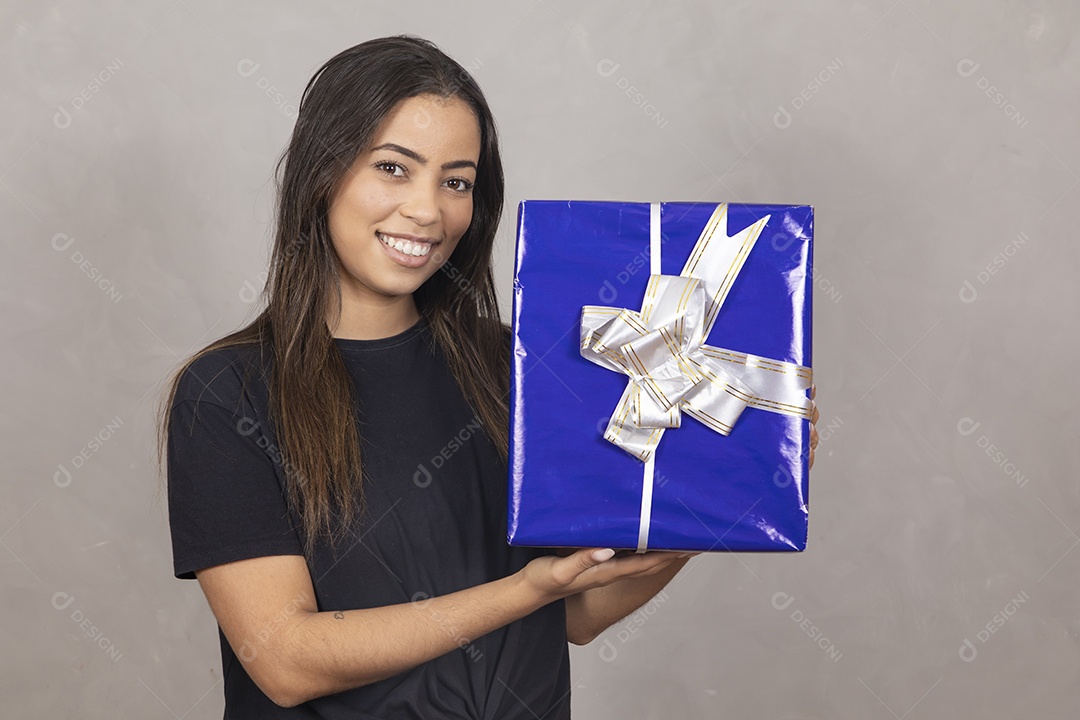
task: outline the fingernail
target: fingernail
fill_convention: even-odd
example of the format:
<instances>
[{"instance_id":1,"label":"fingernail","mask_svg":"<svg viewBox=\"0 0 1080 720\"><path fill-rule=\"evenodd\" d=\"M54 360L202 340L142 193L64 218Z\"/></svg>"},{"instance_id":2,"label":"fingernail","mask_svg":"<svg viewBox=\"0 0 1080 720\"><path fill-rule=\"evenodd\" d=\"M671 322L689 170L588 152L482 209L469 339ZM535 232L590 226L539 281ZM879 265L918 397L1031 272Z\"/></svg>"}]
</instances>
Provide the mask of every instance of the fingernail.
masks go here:
<instances>
[{"instance_id":1,"label":"fingernail","mask_svg":"<svg viewBox=\"0 0 1080 720\"><path fill-rule=\"evenodd\" d=\"M615 550L610 548L599 550L592 552L592 557L596 562L601 563L607 561L615 555Z\"/></svg>"}]
</instances>

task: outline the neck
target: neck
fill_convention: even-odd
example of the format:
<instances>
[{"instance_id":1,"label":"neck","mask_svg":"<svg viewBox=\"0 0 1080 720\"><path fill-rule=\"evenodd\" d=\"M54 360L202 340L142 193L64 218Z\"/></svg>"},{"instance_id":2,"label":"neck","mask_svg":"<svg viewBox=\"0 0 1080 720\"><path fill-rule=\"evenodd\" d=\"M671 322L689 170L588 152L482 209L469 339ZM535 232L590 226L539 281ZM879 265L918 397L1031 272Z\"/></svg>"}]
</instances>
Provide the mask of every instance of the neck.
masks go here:
<instances>
[{"instance_id":1,"label":"neck","mask_svg":"<svg viewBox=\"0 0 1080 720\"><path fill-rule=\"evenodd\" d=\"M412 296L406 295L392 298L361 298L343 297L341 315L335 326L328 318L328 324L332 337L346 339L370 340L391 337L404 331L416 324L420 317Z\"/></svg>"}]
</instances>

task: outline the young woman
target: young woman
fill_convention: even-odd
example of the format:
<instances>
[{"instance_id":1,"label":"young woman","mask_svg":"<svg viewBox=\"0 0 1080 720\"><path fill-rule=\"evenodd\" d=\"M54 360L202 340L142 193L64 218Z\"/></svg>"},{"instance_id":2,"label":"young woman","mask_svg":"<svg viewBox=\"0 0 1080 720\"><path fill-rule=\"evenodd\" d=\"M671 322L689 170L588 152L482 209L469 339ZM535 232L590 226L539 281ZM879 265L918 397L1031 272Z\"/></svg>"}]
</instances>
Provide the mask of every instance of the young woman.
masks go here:
<instances>
[{"instance_id":1,"label":"young woman","mask_svg":"<svg viewBox=\"0 0 1080 720\"><path fill-rule=\"evenodd\" d=\"M654 596L684 564L689 554L653 552L615 556L611 549L556 550L508 547L505 541L509 366L509 332L500 319L491 273L491 250L503 203L503 176L494 121L481 91L466 70L426 41L402 35L364 42L330 59L306 86L291 142L279 163L279 200L265 309L253 323L198 352L177 371L162 411L161 448L167 455L169 510L176 578L197 578L219 625L227 718L569 718L568 642L583 644Z\"/></svg>"}]
</instances>

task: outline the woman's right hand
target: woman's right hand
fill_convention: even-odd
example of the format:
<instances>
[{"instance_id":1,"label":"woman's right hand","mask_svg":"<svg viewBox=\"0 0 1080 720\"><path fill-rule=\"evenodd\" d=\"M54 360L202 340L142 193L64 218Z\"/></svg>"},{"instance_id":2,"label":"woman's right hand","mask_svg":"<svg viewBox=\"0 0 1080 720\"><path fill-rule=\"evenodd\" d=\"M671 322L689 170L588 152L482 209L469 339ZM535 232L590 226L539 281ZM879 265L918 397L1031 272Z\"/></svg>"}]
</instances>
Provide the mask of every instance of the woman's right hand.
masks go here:
<instances>
[{"instance_id":1,"label":"woman's right hand","mask_svg":"<svg viewBox=\"0 0 1080 720\"><path fill-rule=\"evenodd\" d=\"M542 556L531 561L519 572L523 581L533 590L548 601L564 598L592 588L605 586L623 579L651 575L661 571L683 555L675 552L653 551L640 554L634 553L616 556L610 548L584 548L563 556Z\"/></svg>"}]
</instances>

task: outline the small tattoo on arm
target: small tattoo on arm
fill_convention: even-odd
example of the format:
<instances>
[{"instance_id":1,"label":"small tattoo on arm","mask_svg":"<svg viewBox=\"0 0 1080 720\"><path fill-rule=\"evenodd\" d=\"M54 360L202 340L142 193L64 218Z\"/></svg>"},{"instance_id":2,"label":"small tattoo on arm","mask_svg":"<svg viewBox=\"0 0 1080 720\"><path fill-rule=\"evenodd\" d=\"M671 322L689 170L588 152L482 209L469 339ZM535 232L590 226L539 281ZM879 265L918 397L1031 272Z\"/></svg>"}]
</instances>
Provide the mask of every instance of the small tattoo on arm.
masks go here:
<instances>
[{"instance_id":1,"label":"small tattoo on arm","mask_svg":"<svg viewBox=\"0 0 1080 720\"><path fill-rule=\"evenodd\" d=\"M338 611L334 613L334 618L339 619L344 619L344 616L342 612Z\"/></svg>"}]
</instances>

